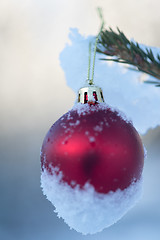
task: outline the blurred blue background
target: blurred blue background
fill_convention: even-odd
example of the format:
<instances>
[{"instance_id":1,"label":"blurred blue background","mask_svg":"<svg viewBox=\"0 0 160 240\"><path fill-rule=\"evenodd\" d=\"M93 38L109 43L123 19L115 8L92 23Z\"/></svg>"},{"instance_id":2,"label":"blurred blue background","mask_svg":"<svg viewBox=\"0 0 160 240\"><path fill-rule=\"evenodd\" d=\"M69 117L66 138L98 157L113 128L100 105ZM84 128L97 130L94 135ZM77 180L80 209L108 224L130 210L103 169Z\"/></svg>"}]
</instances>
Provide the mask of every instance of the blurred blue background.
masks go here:
<instances>
[{"instance_id":1,"label":"blurred blue background","mask_svg":"<svg viewBox=\"0 0 160 240\"><path fill-rule=\"evenodd\" d=\"M99 28L100 22L96 12L96 7L101 6L103 10L106 24L112 27L118 26L129 38L133 37L138 41L147 45L159 47L160 39L159 24L159 12L160 2L156 0L143 0L139 2L124 0L119 1L113 0L87 0L67 0L48 0L44 1L32 0L19 1L1 0L0 5L0 108L0 131L1 135L0 146L0 239L5 240L38 240L45 239L49 240L80 239L90 240L117 239L160 240L160 176L159 172L160 166L160 127L150 130L142 137L148 152L148 157L145 162L144 177L144 191L142 200L116 224L100 233L93 235L84 236L70 229L53 211L53 206L45 199L40 188L40 164L39 155L42 142L45 135L49 128L58 118L72 107L76 95L66 85L64 74L59 64L59 55L68 40L69 27L77 27L83 35L96 35Z\"/></svg>"}]
</instances>

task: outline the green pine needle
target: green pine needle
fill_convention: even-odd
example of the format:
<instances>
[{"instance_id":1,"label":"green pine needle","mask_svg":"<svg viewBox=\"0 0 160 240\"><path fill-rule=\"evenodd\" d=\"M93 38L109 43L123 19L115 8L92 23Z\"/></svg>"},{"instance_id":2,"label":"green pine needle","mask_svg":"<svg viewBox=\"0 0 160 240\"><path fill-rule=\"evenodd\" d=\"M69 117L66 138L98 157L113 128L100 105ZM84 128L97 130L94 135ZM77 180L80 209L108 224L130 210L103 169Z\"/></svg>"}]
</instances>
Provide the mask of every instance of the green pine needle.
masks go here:
<instances>
[{"instance_id":1,"label":"green pine needle","mask_svg":"<svg viewBox=\"0 0 160 240\"><path fill-rule=\"evenodd\" d=\"M97 52L98 52L107 56L115 57L113 58L101 58L101 60L109 61L113 61L119 63L128 64L133 66L134 67L136 71L140 71L148 74L156 78L158 80L154 81L145 81L146 83L155 84L156 87L160 87L160 55L154 56L153 51L147 47L144 51L139 44L128 40L124 33L117 28L117 32L114 32L111 27L109 30L103 30L100 35L98 42Z\"/></svg>"}]
</instances>

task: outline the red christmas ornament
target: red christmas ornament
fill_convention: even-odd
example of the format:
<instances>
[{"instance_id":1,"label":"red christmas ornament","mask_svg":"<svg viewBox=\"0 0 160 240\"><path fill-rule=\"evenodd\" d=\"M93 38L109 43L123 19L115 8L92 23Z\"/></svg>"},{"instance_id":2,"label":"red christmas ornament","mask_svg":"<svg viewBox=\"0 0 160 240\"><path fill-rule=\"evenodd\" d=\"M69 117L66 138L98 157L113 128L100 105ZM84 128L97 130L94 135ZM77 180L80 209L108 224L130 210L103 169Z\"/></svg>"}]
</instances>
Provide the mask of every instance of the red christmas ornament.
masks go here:
<instances>
[{"instance_id":1,"label":"red christmas ornament","mask_svg":"<svg viewBox=\"0 0 160 240\"><path fill-rule=\"evenodd\" d=\"M131 122L127 121L125 117L117 110L115 110L104 103L103 95L101 89L93 84L94 69L96 49L99 34L96 39L93 62L92 77L90 81L91 44L89 48L90 53L87 85L79 90L78 99L78 103L68 112L52 125L43 142L41 153L41 184L43 192L55 207L58 216L63 218L68 225L78 231L85 234L98 232L116 222L135 204L141 195L141 188L142 184L141 177L143 167L144 155L143 146L140 137Z\"/></svg>"},{"instance_id":2,"label":"red christmas ornament","mask_svg":"<svg viewBox=\"0 0 160 240\"><path fill-rule=\"evenodd\" d=\"M73 188L78 185L82 190L86 183L91 184L97 193L107 193L111 191L116 191L117 189L124 190L134 182L140 179L143 167L144 157L144 152L142 143L138 133L131 123L121 116L120 112L114 110L103 103L103 97L101 89L92 85L79 90L79 103L71 110L65 114L53 124L46 136L42 148L41 160L42 172L45 170L51 175L53 174L52 167L57 170L55 174L63 173L61 181Z\"/></svg>"}]
</instances>

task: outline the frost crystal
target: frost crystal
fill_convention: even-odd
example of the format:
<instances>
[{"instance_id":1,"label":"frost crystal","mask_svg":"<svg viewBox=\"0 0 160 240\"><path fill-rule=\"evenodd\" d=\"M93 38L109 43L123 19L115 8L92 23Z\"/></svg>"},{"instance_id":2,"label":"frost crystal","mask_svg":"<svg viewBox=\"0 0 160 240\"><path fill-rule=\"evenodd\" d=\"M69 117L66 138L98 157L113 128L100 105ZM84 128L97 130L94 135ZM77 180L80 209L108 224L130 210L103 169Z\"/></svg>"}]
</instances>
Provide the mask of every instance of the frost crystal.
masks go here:
<instances>
[{"instance_id":1,"label":"frost crystal","mask_svg":"<svg viewBox=\"0 0 160 240\"><path fill-rule=\"evenodd\" d=\"M72 187L65 183L62 183L61 179L62 177L62 173L55 175L55 169L52 169L53 175L49 173L44 169L41 175L41 185L44 194L47 198L55 207L55 212L57 213L58 217L62 217L67 224L72 228L81 233L86 234L93 234L101 231L105 228L115 223L130 209L134 206L141 196L142 188L142 179L138 181L133 183L127 188L123 191L119 189L115 192L110 192L107 194L103 194L97 193L94 189L90 184L86 183L84 189L80 189L79 186ZM75 185L74 181L71 186Z\"/></svg>"},{"instance_id":2,"label":"frost crystal","mask_svg":"<svg viewBox=\"0 0 160 240\"><path fill-rule=\"evenodd\" d=\"M105 103L100 103L97 105L92 107L88 104L86 104L76 103L71 110L72 110L77 112L79 116L84 115L85 115L89 112L98 112L100 110L105 110L109 109L113 112L117 112L118 116L120 116L124 121L128 123L132 123L132 121L128 118L127 117L123 112L116 108L112 107ZM100 122L100 125L103 125L103 122ZM101 127L102 129L104 129L100 126L99 131ZM78 122L77 126L79 124ZM108 125L108 123L105 124Z\"/></svg>"}]
</instances>

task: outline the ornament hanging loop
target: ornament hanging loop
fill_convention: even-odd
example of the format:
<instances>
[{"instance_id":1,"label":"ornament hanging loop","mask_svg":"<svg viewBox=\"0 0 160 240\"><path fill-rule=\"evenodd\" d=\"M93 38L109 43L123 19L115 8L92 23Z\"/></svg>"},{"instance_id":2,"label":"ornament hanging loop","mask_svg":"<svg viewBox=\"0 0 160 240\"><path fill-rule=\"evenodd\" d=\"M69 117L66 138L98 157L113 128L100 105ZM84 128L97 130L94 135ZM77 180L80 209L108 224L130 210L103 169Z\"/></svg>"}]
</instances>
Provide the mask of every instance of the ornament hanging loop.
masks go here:
<instances>
[{"instance_id":1,"label":"ornament hanging loop","mask_svg":"<svg viewBox=\"0 0 160 240\"><path fill-rule=\"evenodd\" d=\"M98 8L98 12L101 20L102 21L100 30L96 38L94 49L93 64L92 69L92 73L91 82L93 83L94 76L95 64L96 54L97 46L99 38L100 35L104 26L104 21L102 13L102 9L100 8Z\"/></svg>"},{"instance_id":2,"label":"ornament hanging loop","mask_svg":"<svg viewBox=\"0 0 160 240\"><path fill-rule=\"evenodd\" d=\"M90 79L91 63L91 41L89 44L89 50L88 67L88 74L86 82L86 85L80 89L79 88L78 97L78 102L83 103L83 104L88 103L92 105L94 105L98 103L104 102L104 100L102 90L100 87L96 86L95 85L93 80L94 78L95 63L97 46L98 40L103 28L104 24L104 22L102 14L102 10L99 8L98 7L98 12L100 17L102 21L101 26L99 33L96 38L95 42L93 60L92 71L92 75Z\"/></svg>"},{"instance_id":3,"label":"ornament hanging loop","mask_svg":"<svg viewBox=\"0 0 160 240\"><path fill-rule=\"evenodd\" d=\"M90 75L91 63L91 41L89 44L89 51L88 64L88 74L86 82L87 83L90 85L94 84L93 83L90 79Z\"/></svg>"}]
</instances>

